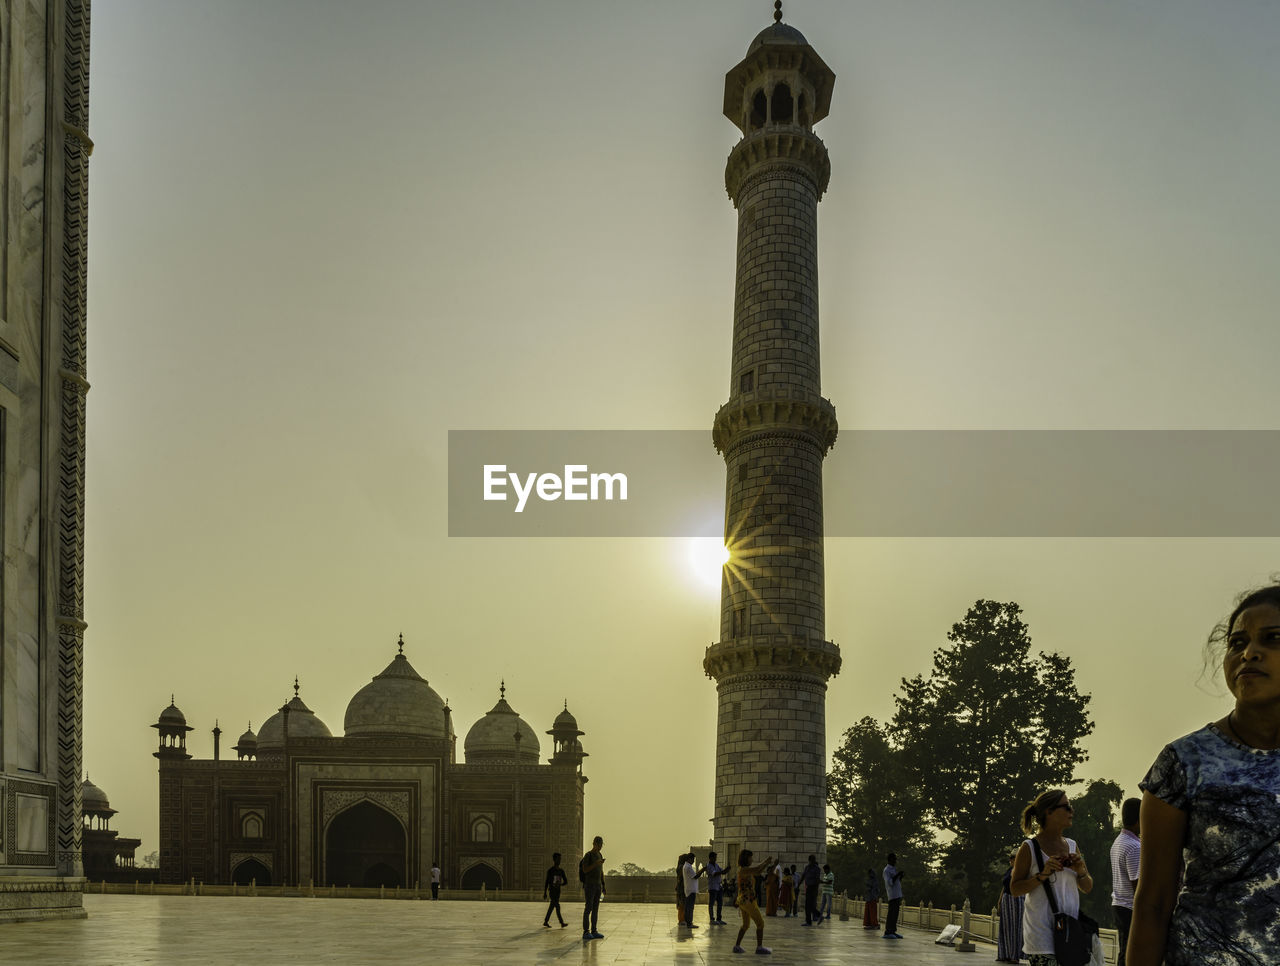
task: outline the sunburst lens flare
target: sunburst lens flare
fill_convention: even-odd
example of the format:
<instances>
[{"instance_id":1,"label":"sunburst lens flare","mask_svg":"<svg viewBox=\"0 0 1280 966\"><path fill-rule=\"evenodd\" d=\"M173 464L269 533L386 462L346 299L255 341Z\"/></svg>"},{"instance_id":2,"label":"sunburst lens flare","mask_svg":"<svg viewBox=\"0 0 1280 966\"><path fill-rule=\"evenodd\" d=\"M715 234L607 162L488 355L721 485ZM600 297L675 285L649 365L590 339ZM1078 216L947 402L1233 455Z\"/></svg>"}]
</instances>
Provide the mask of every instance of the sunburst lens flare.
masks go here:
<instances>
[{"instance_id":1,"label":"sunburst lens flare","mask_svg":"<svg viewBox=\"0 0 1280 966\"><path fill-rule=\"evenodd\" d=\"M731 559L730 551L724 546L721 540L714 538L689 538L687 549L687 559L694 580L706 589L719 591L723 568Z\"/></svg>"}]
</instances>

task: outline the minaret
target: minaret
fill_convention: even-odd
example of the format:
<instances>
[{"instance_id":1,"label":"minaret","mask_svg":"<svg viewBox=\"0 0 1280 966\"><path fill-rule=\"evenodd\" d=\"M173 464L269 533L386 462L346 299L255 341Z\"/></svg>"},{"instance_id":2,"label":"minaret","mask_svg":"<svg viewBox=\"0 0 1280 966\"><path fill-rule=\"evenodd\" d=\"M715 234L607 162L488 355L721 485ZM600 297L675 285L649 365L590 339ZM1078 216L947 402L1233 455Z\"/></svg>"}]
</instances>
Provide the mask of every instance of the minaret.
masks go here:
<instances>
[{"instance_id":1,"label":"minaret","mask_svg":"<svg viewBox=\"0 0 1280 966\"><path fill-rule=\"evenodd\" d=\"M737 266L729 400L714 417L713 440L727 467L725 542L731 554L722 574L721 639L707 649L703 669L717 682L718 708L714 843L732 863L739 848L751 847L758 862L769 855L801 862L808 853L825 853L825 697L827 680L840 670L840 648L825 639L822 464L837 435L835 409L820 393L816 226L817 205L830 179L828 152L811 127L827 115L835 76L798 30L781 23L781 0L777 0L773 23L753 40L743 61L726 74L724 114L743 132L726 165L726 188L738 213Z\"/></svg>"}]
</instances>

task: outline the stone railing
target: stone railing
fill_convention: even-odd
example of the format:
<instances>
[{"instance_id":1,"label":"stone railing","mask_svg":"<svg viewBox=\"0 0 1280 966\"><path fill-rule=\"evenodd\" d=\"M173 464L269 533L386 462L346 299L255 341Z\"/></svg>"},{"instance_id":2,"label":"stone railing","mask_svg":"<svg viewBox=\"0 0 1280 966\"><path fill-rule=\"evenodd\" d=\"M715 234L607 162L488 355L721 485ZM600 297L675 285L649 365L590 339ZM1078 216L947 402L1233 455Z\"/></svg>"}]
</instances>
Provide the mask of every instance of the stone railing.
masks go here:
<instances>
[{"instance_id":1,"label":"stone railing","mask_svg":"<svg viewBox=\"0 0 1280 966\"><path fill-rule=\"evenodd\" d=\"M392 899L409 900L432 899L429 885L416 888L331 886L286 884L265 886L252 885L214 885L193 880L183 883L134 882L130 883L86 881L83 891L88 894L179 896L215 896ZM605 902L658 903L674 903L674 876L606 876ZM441 887L440 900L544 902L542 887L534 889L461 890ZM561 898L563 903L582 903L582 891L576 882L562 889ZM701 904L706 904L705 896L700 896Z\"/></svg>"},{"instance_id":2,"label":"stone railing","mask_svg":"<svg viewBox=\"0 0 1280 966\"><path fill-rule=\"evenodd\" d=\"M936 933L951 924L962 925L963 912L952 905L949 909L935 908L930 904L912 907L904 904L899 909L899 923L905 925ZM996 945L999 931L1000 919L997 909L993 908L989 915L981 915L970 912L968 938ZM847 917L860 923L863 916L865 904L862 900L850 899L843 893L833 905L843 919ZM1106 963L1115 963L1117 958L1118 939L1116 930L1104 928L1099 931ZM882 926L888 904L882 899L879 903L879 915Z\"/></svg>"}]
</instances>

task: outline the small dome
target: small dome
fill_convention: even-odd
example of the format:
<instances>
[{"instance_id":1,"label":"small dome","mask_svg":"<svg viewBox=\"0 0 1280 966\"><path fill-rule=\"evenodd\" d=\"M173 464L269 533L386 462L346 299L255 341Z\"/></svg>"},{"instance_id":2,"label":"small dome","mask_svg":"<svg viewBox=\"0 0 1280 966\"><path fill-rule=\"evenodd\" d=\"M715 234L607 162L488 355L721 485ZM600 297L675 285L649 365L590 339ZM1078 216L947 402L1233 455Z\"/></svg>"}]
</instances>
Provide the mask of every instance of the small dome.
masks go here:
<instances>
[{"instance_id":1,"label":"small dome","mask_svg":"<svg viewBox=\"0 0 1280 966\"><path fill-rule=\"evenodd\" d=\"M584 734L578 727L575 717L568 711L566 702L564 710L556 716L551 730L546 733L550 735L557 736L568 734L579 735Z\"/></svg>"},{"instance_id":2,"label":"small dome","mask_svg":"<svg viewBox=\"0 0 1280 966\"><path fill-rule=\"evenodd\" d=\"M257 736L250 727L245 733L241 735L237 742L236 747L245 747L256 746L258 742Z\"/></svg>"},{"instance_id":3,"label":"small dome","mask_svg":"<svg viewBox=\"0 0 1280 966\"><path fill-rule=\"evenodd\" d=\"M480 761L516 761L536 764L539 760L540 746L535 732L511 707L505 700L505 685L500 690L500 700L489 712L472 726L464 742L465 759L468 764Z\"/></svg>"},{"instance_id":4,"label":"small dome","mask_svg":"<svg viewBox=\"0 0 1280 966\"><path fill-rule=\"evenodd\" d=\"M398 653L388 666L352 697L347 707L344 720L344 730L347 737L379 735L409 736L431 738L442 738L448 735L450 726L440 697L416 671L402 653Z\"/></svg>"},{"instance_id":5,"label":"small dome","mask_svg":"<svg viewBox=\"0 0 1280 966\"><path fill-rule=\"evenodd\" d=\"M305 704L296 694L286 705L290 712L289 723L289 738L333 737L327 726ZM282 748L284 743L283 724L283 711L278 711L263 723L257 737L257 743L260 748Z\"/></svg>"},{"instance_id":6,"label":"small dome","mask_svg":"<svg viewBox=\"0 0 1280 966\"><path fill-rule=\"evenodd\" d=\"M171 704L161 712L158 721L159 725L172 726L186 726L186 720L184 715L171 700Z\"/></svg>"},{"instance_id":7,"label":"small dome","mask_svg":"<svg viewBox=\"0 0 1280 966\"><path fill-rule=\"evenodd\" d=\"M767 45L775 46L780 45L807 46L808 42L801 32L791 26L778 22L762 30L751 43L747 51L748 55L760 48Z\"/></svg>"},{"instance_id":8,"label":"small dome","mask_svg":"<svg viewBox=\"0 0 1280 966\"><path fill-rule=\"evenodd\" d=\"M82 807L84 812L94 812L111 811L108 797L104 791L90 781L87 775L82 783Z\"/></svg>"}]
</instances>

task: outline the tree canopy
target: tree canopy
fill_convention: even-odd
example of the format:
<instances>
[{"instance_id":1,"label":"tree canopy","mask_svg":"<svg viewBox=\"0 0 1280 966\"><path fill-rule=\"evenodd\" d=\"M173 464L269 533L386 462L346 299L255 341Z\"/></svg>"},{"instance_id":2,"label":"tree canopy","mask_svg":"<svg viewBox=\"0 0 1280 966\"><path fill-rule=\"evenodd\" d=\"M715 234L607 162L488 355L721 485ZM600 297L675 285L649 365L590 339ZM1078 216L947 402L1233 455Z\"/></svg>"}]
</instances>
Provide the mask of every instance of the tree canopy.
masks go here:
<instances>
[{"instance_id":1,"label":"tree canopy","mask_svg":"<svg viewBox=\"0 0 1280 966\"><path fill-rule=\"evenodd\" d=\"M1090 698L1077 690L1070 660L1056 653L1032 655L1030 635L1017 604L978 600L947 635L948 644L934 651L932 672L902 680L894 715L886 727L867 717L847 731L828 778L828 800L837 817L830 822L836 843L881 854L889 849L927 861L940 855L944 881L957 880L977 909L992 904L1009 854L1021 837L1018 825L1022 807L1044 789L1073 785L1075 768L1088 758L1081 743L1094 727L1086 711ZM939 847L935 832L946 842Z\"/></svg>"}]
</instances>

